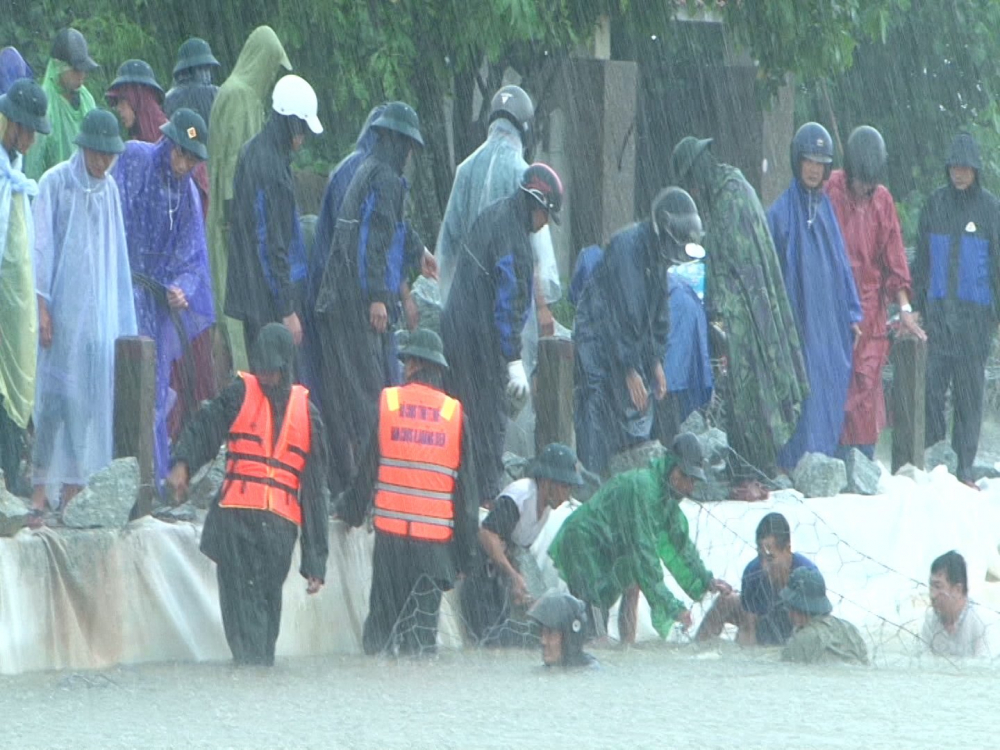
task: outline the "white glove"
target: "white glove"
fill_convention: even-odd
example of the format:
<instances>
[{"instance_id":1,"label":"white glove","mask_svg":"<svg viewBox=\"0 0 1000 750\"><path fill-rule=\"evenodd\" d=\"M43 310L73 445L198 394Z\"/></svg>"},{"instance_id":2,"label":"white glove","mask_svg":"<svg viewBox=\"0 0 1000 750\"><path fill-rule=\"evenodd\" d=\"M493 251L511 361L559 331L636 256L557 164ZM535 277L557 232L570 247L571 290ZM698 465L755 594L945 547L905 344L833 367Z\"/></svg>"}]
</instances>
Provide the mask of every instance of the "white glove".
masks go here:
<instances>
[{"instance_id":1,"label":"white glove","mask_svg":"<svg viewBox=\"0 0 1000 750\"><path fill-rule=\"evenodd\" d=\"M506 391L508 396L514 399L524 399L528 393L529 385L527 375L522 360L516 360L508 363L508 370L509 380Z\"/></svg>"}]
</instances>

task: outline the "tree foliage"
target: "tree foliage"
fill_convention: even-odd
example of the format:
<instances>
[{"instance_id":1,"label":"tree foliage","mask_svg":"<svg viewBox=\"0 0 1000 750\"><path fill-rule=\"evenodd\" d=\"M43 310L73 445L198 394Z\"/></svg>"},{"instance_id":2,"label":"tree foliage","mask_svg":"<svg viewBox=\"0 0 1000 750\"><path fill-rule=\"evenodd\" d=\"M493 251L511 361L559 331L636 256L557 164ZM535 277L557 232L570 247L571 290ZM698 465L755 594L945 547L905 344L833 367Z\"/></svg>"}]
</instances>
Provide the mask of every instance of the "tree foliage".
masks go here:
<instances>
[{"instance_id":1,"label":"tree foliage","mask_svg":"<svg viewBox=\"0 0 1000 750\"><path fill-rule=\"evenodd\" d=\"M379 101L398 98L413 102L421 117L428 145L415 178L418 214L431 237L448 195L455 164L483 141L489 99L508 69L514 69L540 106L542 131L557 66L590 38L600 18L607 15L630 35L669 23L678 10L721 15L735 37L758 63L761 79L772 92L791 73L804 93L804 111L822 121L840 123L844 139L851 126L868 121L884 131L894 158L890 184L905 195L923 185L940 163L941 150L955 128L970 127L992 147L1000 136L1000 113L992 90L1000 48L994 31L1000 19L997 0L697 0L652 3L620 0L343 0L275 2L268 0L155 0L8 0L8 11L0 17L0 41L16 45L40 72L56 29L72 23L86 33L94 56L103 66L89 85L99 95L121 61L136 56L147 60L166 84L179 43L192 34L208 38L227 73L251 29L264 22L274 26L296 68L317 90L328 135L310 145L304 159L323 171L348 150L367 111Z\"/></svg>"}]
</instances>

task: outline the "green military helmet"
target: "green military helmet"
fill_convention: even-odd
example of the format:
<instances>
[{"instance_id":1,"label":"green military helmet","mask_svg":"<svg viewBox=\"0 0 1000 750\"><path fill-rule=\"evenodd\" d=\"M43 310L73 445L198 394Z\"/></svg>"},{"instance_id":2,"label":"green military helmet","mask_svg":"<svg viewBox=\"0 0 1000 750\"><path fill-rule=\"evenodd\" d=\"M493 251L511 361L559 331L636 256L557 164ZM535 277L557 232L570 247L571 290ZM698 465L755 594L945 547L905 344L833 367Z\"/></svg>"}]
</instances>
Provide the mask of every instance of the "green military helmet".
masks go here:
<instances>
[{"instance_id":1,"label":"green military helmet","mask_svg":"<svg viewBox=\"0 0 1000 750\"><path fill-rule=\"evenodd\" d=\"M0 97L0 112L9 120L44 135L51 133L51 125L47 117L47 97L43 89L31 79L19 79L13 83L8 91Z\"/></svg>"},{"instance_id":2,"label":"green military helmet","mask_svg":"<svg viewBox=\"0 0 1000 750\"><path fill-rule=\"evenodd\" d=\"M72 28L65 28L58 33L54 40L50 57L67 63L75 70L86 73L98 68L99 66L89 55L87 43L82 33Z\"/></svg>"},{"instance_id":3,"label":"green military helmet","mask_svg":"<svg viewBox=\"0 0 1000 750\"><path fill-rule=\"evenodd\" d=\"M203 161L208 160L207 141L207 130L203 118L191 109L181 108L176 111L167 123L163 124L160 128L164 135L176 145Z\"/></svg>"},{"instance_id":4,"label":"green military helmet","mask_svg":"<svg viewBox=\"0 0 1000 750\"><path fill-rule=\"evenodd\" d=\"M113 98L114 89L120 86L128 84L143 85L154 89L162 100L164 92L162 88L156 80L155 75L151 67L147 62L137 59L132 59L124 62L118 69L117 76L108 89L106 97Z\"/></svg>"},{"instance_id":5,"label":"green military helmet","mask_svg":"<svg viewBox=\"0 0 1000 750\"><path fill-rule=\"evenodd\" d=\"M556 482L578 487L583 485L584 481L576 454L569 446L559 443L551 443L544 448L532 462L526 471L526 475L536 479L544 478Z\"/></svg>"},{"instance_id":6,"label":"green military helmet","mask_svg":"<svg viewBox=\"0 0 1000 750\"><path fill-rule=\"evenodd\" d=\"M799 567L791 572L787 585L780 593L780 599L789 608L813 616L822 616L830 614L833 608L827 595L825 581L819 570L813 568Z\"/></svg>"},{"instance_id":7,"label":"green military helmet","mask_svg":"<svg viewBox=\"0 0 1000 750\"><path fill-rule=\"evenodd\" d=\"M397 357L401 360L412 358L420 359L445 368L449 367L443 353L443 345L440 337L433 330L419 328L413 331L404 333L400 338L400 344Z\"/></svg>"},{"instance_id":8,"label":"green military helmet","mask_svg":"<svg viewBox=\"0 0 1000 750\"><path fill-rule=\"evenodd\" d=\"M214 56L208 42L200 38L192 37L185 41L178 50L177 62L173 70L175 76L180 72L191 68L211 66L219 68L220 64Z\"/></svg>"},{"instance_id":9,"label":"green military helmet","mask_svg":"<svg viewBox=\"0 0 1000 750\"><path fill-rule=\"evenodd\" d=\"M404 102L396 101L388 103L381 115L372 123L373 127L397 132L408 137L421 147L425 146L420 130L419 117L413 108Z\"/></svg>"},{"instance_id":10,"label":"green military helmet","mask_svg":"<svg viewBox=\"0 0 1000 750\"><path fill-rule=\"evenodd\" d=\"M671 156L671 170L675 182L680 183L685 182L696 161L704 151L710 147L713 142L712 138L700 139L691 136L687 136L676 144Z\"/></svg>"},{"instance_id":11,"label":"green military helmet","mask_svg":"<svg viewBox=\"0 0 1000 750\"><path fill-rule=\"evenodd\" d=\"M95 108L87 113L82 122L74 143L82 148L108 154L121 154L125 148L124 143L121 138L118 119L111 112L99 108Z\"/></svg>"}]
</instances>

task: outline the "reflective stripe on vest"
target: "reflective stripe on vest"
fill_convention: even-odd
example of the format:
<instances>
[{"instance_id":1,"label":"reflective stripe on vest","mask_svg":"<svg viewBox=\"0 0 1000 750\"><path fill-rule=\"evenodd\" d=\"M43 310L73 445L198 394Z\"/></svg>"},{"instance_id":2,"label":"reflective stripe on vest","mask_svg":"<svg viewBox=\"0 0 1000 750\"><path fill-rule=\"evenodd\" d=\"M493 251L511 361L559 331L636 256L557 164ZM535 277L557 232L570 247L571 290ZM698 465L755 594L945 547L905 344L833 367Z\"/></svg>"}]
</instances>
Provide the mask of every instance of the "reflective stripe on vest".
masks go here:
<instances>
[{"instance_id":1,"label":"reflective stripe on vest","mask_svg":"<svg viewBox=\"0 0 1000 750\"><path fill-rule=\"evenodd\" d=\"M220 507L269 511L300 526L302 521L301 508L298 495L311 444L311 430L307 390L298 384L292 387L281 430L275 443L271 407L255 376L239 372L247 389L241 408L229 431L225 480Z\"/></svg>"},{"instance_id":2,"label":"reflective stripe on vest","mask_svg":"<svg viewBox=\"0 0 1000 750\"><path fill-rule=\"evenodd\" d=\"M454 514L453 492L461 459L462 410L459 402L426 385L412 383L402 387L384 389L380 401L379 436L380 459L374 506L374 526L381 533L446 544L453 538Z\"/></svg>"}]
</instances>

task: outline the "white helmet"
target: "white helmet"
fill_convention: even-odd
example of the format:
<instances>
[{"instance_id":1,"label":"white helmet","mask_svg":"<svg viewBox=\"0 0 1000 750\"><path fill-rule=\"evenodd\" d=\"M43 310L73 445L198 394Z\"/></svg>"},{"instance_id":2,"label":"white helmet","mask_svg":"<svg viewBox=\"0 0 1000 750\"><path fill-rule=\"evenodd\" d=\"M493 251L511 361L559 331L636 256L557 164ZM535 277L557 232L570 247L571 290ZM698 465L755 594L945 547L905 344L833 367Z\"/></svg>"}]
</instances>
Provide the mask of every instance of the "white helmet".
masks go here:
<instances>
[{"instance_id":1,"label":"white helmet","mask_svg":"<svg viewBox=\"0 0 1000 750\"><path fill-rule=\"evenodd\" d=\"M272 107L274 111L282 115L295 116L305 121L314 134L319 134L323 132L323 127L317 115L318 103L316 93L309 83L297 75L286 75L280 79L274 87L272 99Z\"/></svg>"}]
</instances>

